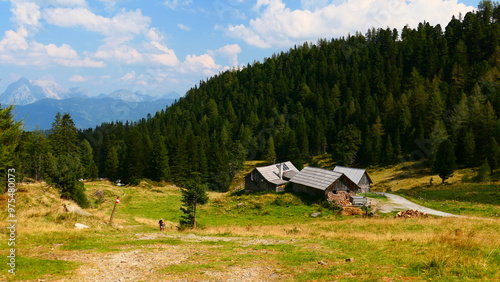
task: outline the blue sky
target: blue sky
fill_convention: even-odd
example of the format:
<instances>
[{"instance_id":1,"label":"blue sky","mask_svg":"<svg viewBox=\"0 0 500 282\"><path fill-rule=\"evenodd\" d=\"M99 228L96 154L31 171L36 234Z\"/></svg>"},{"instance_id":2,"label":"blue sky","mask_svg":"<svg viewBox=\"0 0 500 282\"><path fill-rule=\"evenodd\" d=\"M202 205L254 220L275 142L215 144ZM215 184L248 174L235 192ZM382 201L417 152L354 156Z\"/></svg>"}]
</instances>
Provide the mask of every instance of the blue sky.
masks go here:
<instances>
[{"instance_id":1,"label":"blue sky","mask_svg":"<svg viewBox=\"0 0 500 282\"><path fill-rule=\"evenodd\" d=\"M118 89L127 89L153 95L160 95L173 91L182 95L198 82L222 71L257 61L306 41L316 42L318 38L335 38L360 31L364 34L369 27L388 27L401 29L405 25L412 27L425 20L433 24L446 25L453 15L463 14L477 7L479 0L265 0L141 0L0 0L0 93L12 82L23 76L31 80L53 80L68 88L77 87L87 88L92 96Z\"/></svg>"}]
</instances>

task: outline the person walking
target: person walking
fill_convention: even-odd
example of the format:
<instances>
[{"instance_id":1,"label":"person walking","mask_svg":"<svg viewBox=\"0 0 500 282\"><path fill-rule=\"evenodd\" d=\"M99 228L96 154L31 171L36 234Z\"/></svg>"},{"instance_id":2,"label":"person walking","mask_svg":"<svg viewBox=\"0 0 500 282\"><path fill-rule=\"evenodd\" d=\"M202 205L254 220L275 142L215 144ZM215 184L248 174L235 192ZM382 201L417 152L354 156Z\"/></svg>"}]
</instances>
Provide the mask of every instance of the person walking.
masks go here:
<instances>
[{"instance_id":1,"label":"person walking","mask_svg":"<svg viewBox=\"0 0 500 282\"><path fill-rule=\"evenodd\" d=\"M163 219L161 218L159 221L159 223L160 231L164 231L165 227L165 223Z\"/></svg>"}]
</instances>

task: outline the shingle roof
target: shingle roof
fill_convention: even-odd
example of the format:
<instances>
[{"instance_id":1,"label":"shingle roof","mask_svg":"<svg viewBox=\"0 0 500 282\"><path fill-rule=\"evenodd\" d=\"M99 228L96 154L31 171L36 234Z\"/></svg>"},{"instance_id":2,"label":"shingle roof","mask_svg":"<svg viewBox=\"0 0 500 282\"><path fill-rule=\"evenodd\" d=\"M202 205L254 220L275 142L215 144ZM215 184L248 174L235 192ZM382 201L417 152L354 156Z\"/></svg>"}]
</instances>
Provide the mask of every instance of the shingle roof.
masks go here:
<instances>
[{"instance_id":1,"label":"shingle roof","mask_svg":"<svg viewBox=\"0 0 500 282\"><path fill-rule=\"evenodd\" d=\"M366 172L366 170L364 169L351 168L349 167L337 166L334 168L334 172L335 171L343 173L355 183L358 184L363 176ZM367 177L370 183L372 183L371 179L370 178L367 173Z\"/></svg>"},{"instance_id":2,"label":"shingle roof","mask_svg":"<svg viewBox=\"0 0 500 282\"><path fill-rule=\"evenodd\" d=\"M262 167L258 167L256 168L263 177L269 182L278 185L285 184L289 181L281 179L280 180L279 173L279 164L274 164L268 166ZM293 172L298 172L298 170L292 163L288 161L283 163L283 174L289 174Z\"/></svg>"},{"instance_id":3,"label":"shingle roof","mask_svg":"<svg viewBox=\"0 0 500 282\"><path fill-rule=\"evenodd\" d=\"M343 174L339 172L334 171L320 168L312 167L306 167L297 174L290 180L291 182L318 189L322 190L326 190L331 184L339 179Z\"/></svg>"}]
</instances>

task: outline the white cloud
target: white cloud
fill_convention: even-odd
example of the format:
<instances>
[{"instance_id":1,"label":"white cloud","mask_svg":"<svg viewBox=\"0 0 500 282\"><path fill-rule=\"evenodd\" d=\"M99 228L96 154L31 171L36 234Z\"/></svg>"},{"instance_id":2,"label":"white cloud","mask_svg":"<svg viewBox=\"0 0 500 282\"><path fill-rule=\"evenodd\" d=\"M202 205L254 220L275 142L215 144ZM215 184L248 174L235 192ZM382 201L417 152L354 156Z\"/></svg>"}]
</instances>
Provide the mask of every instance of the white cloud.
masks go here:
<instances>
[{"instance_id":1,"label":"white cloud","mask_svg":"<svg viewBox=\"0 0 500 282\"><path fill-rule=\"evenodd\" d=\"M177 27L182 30L189 31L191 30L191 27L187 26L183 24L177 24Z\"/></svg>"},{"instance_id":2,"label":"white cloud","mask_svg":"<svg viewBox=\"0 0 500 282\"><path fill-rule=\"evenodd\" d=\"M29 28L37 30L39 27L39 21L41 17L40 7L36 3L32 2L14 2L14 7L10 10L13 14L13 20L17 23L19 27L24 27L29 29Z\"/></svg>"},{"instance_id":3,"label":"white cloud","mask_svg":"<svg viewBox=\"0 0 500 282\"><path fill-rule=\"evenodd\" d=\"M61 47L59 47L54 44L49 44L44 46L46 52L48 56L53 57L68 59L78 59L79 57L76 51L68 45L63 43Z\"/></svg>"},{"instance_id":4,"label":"white cloud","mask_svg":"<svg viewBox=\"0 0 500 282\"><path fill-rule=\"evenodd\" d=\"M143 55L139 51L132 47L127 45L121 44L115 44L111 43L109 44L105 44L99 47L97 51L92 56L92 57L103 60L115 61L116 62L128 64L135 64L139 63L143 61Z\"/></svg>"},{"instance_id":5,"label":"white cloud","mask_svg":"<svg viewBox=\"0 0 500 282\"><path fill-rule=\"evenodd\" d=\"M25 50L29 48L29 46L26 39L27 33L25 29L21 27L18 31L8 30L5 32L4 36L0 42L0 52L4 52L8 50L14 51L21 50Z\"/></svg>"},{"instance_id":6,"label":"white cloud","mask_svg":"<svg viewBox=\"0 0 500 282\"><path fill-rule=\"evenodd\" d=\"M146 35L147 38L152 41L162 41L164 39L163 35L155 28L153 27L149 29Z\"/></svg>"},{"instance_id":7,"label":"white cloud","mask_svg":"<svg viewBox=\"0 0 500 282\"><path fill-rule=\"evenodd\" d=\"M211 54L226 57L229 59L229 62L231 66L237 66L238 64L238 54L242 51L241 47L237 44L233 44L231 45L226 45L214 51L208 53Z\"/></svg>"},{"instance_id":8,"label":"white cloud","mask_svg":"<svg viewBox=\"0 0 500 282\"><path fill-rule=\"evenodd\" d=\"M128 81L133 80L136 78L136 74L135 71L132 71L128 73L121 77L120 80L124 81Z\"/></svg>"},{"instance_id":9,"label":"white cloud","mask_svg":"<svg viewBox=\"0 0 500 282\"><path fill-rule=\"evenodd\" d=\"M222 66L218 65L215 61L213 57L208 54L198 55L187 55L180 70L184 73L201 73L208 76L212 75L216 73L222 69Z\"/></svg>"},{"instance_id":10,"label":"white cloud","mask_svg":"<svg viewBox=\"0 0 500 282\"><path fill-rule=\"evenodd\" d=\"M102 68L106 66L106 65L107 64L102 61L97 61L90 58L84 58L83 60L77 59L79 60L61 59L54 59L54 62L60 65L67 67L79 67L98 68Z\"/></svg>"},{"instance_id":11,"label":"white cloud","mask_svg":"<svg viewBox=\"0 0 500 282\"><path fill-rule=\"evenodd\" d=\"M69 78L69 79L71 82L75 82L79 83L88 81L88 78L85 77L80 75L74 75Z\"/></svg>"},{"instance_id":12,"label":"white cloud","mask_svg":"<svg viewBox=\"0 0 500 282\"><path fill-rule=\"evenodd\" d=\"M175 10L182 7L187 7L191 5L192 1L193 0L166 0L164 3L164 5L173 10Z\"/></svg>"},{"instance_id":13,"label":"white cloud","mask_svg":"<svg viewBox=\"0 0 500 282\"><path fill-rule=\"evenodd\" d=\"M147 55L151 64L155 65L157 64L167 66L174 66L178 64L179 62L172 50L172 53L156 54L149 54Z\"/></svg>"},{"instance_id":14,"label":"white cloud","mask_svg":"<svg viewBox=\"0 0 500 282\"><path fill-rule=\"evenodd\" d=\"M147 33L148 31L151 20L149 17L143 16L140 9L133 11L127 11L123 10L118 14L111 18L104 17L96 14L85 8L78 8L74 9L68 8L51 8L44 10L44 19L50 24L63 27L81 27L87 30L100 33L109 37L113 37L127 35L131 34L136 35Z\"/></svg>"},{"instance_id":15,"label":"white cloud","mask_svg":"<svg viewBox=\"0 0 500 282\"><path fill-rule=\"evenodd\" d=\"M306 41L315 41L319 38L327 38L345 36L349 33L353 34L358 31L364 33L370 28L401 28L407 25L415 27L419 22L426 21L432 24L446 25L453 15L463 14L474 9L454 0L362 0L336 1L330 2L305 0L301 1L303 9L292 10L285 5L282 0L258 0L253 9L260 15L251 20L245 25L230 25L225 28L226 33L233 37L244 40L247 44L263 48L274 47L286 47Z\"/></svg>"}]
</instances>

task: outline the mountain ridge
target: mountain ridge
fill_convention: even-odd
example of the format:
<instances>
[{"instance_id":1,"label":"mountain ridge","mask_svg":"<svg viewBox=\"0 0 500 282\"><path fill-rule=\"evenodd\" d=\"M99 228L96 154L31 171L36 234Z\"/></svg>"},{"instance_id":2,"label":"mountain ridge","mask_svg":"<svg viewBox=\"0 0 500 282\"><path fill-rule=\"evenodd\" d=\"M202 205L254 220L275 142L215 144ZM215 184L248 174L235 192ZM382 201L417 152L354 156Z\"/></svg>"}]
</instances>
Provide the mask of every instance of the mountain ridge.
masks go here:
<instances>
[{"instance_id":1,"label":"mountain ridge","mask_svg":"<svg viewBox=\"0 0 500 282\"><path fill-rule=\"evenodd\" d=\"M8 85L5 91L0 96L0 104L11 105L27 105L46 98L50 99L61 100L74 97L94 98L95 97L110 97L115 99L119 99L130 102L149 102L162 99L179 98L179 94L175 92L170 92L158 97L131 91L126 89L119 89L107 94L102 93L97 96L91 96L86 88L74 87L69 89L64 87L55 81L45 80L30 80L24 77L21 77L16 81Z\"/></svg>"},{"instance_id":2,"label":"mountain ridge","mask_svg":"<svg viewBox=\"0 0 500 282\"><path fill-rule=\"evenodd\" d=\"M135 121L141 119L149 114L153 114L164 109L174 102L176 99L163 99L152 101L131 102L109 97L93 97L89 98L77 97L73 97L61 100L45 98L27 105L15 105L13 112L16 120L22 120L24 124L24 129L30 131L38 129L43 130L50 129L55 116L58 112L71 114L77 128L91 128L101 124L119 121Z\"/></svg>"},{"instance_id":3,"label":"mountain ridge","mask_svg":"<svg viewBox=\"0 0 500 282\"><path fill-rule=\"evenodd\" d=\"M24 76L10 84L0 96L0 105L14 105L14 113L17 120L22 120L24 124L24 129L28 131L38 129L44 130L50 129L54 118L58 112L71 114L78 128L87 128L94 127L105 122L124 121L135 121L165 108L175 101L177 93L170 92L160 97L156 97L124 89L120 89L107 94L101 94L93 98L85 88L75 87L68 89L54 81L42 80L28 80Z\"/></svg>"}]
</instances>

